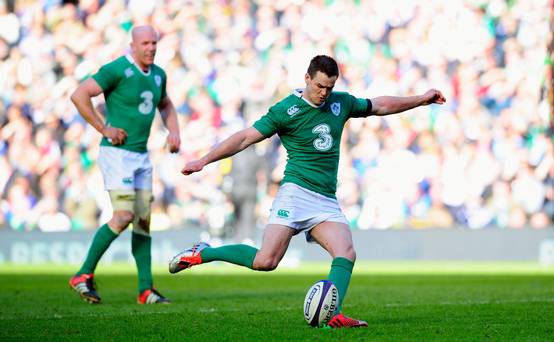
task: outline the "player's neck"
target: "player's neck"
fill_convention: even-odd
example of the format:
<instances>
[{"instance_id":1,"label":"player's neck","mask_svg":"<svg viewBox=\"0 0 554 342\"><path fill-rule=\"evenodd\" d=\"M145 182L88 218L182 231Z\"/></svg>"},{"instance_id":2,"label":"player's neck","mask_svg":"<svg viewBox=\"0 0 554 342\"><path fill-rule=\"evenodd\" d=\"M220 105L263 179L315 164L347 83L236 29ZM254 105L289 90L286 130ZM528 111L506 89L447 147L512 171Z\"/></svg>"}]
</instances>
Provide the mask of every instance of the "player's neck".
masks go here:
<instances>
[{"instance_id":1,"label":"player's neck","mask_svg":"<svg viewBox=\"0 0 554 342\"><path fill-rule=\"evenodd\" d=\"M143 72L147 73L149 70L149 66L141 64L142 63L137 63L137 65Z\"/></svg>"},{"instance_id":2,"label":"player's neck","mask_svg":"<svg viewBox=\"0 0 554 342\"><path fill-rule=\"evenodd\" d=\"M148 65L141 63L139 59L132 53L130 53L129 56L131 57L132 61L136 66L138 68L145 74L148 74L150 70L150 65Z\"/></svg>"},{"instance_id":3,"label":"player's neck","mask_svg":"<svg viewBox=\"0 0 554 342\"><path fill-rule=\"evenodd\" d=\"M135 63L144 73L148 73L150 66L142 63L135 58L134 57Z\"/></svg>"},{"instance_id":4,"label":"player's neck","mask_svg":"<svg viewBox=\"0 0 554 342\"><path fill-rule=\"evenodd\" d=\"M311 106L315 108L317 108L322 107L325 103L325 101L319 105L314 104L309 98L307 95L306 89L302 89L304 90L299 91L300 97L302 99Z\"/></svg>"}]
</instances>

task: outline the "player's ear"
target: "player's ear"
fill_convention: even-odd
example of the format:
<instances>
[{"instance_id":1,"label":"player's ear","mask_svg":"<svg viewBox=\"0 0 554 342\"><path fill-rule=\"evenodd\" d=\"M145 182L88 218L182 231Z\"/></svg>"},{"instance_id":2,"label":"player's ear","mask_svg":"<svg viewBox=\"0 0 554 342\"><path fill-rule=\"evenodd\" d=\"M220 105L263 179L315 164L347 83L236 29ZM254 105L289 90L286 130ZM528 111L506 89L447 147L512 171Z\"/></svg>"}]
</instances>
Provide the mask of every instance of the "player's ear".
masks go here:
<instances>
[{"instance_id":1,"label":"player's ear","mask_svg":"<svg viewBox=\"0 0 554 342\"><path fill-rule=\"evenodd\" d=\"M306 73L305 76L305 81L307 85L308 83L311 79L310 75L308 74L310 73Z\"/></svg>"}]
</instances>

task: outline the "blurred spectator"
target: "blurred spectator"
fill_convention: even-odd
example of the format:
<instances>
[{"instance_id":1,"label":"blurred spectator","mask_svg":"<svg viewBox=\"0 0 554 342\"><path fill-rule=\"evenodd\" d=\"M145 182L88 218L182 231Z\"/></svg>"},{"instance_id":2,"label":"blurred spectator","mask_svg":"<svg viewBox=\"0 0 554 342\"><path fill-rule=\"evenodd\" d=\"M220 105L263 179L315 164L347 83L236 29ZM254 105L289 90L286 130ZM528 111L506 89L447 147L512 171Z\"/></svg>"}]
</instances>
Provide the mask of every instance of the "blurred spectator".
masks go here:
<instances>
[{"instance_id":1,"label":"blurred spectator","mask_svg":"<svg viewBox=\"0 0 554 342\"><path fill-rule=\"evenodd\" d=\"M95 162L100 136L90 127L83 125L68 97L81 80L128 49L130 27L135 24L151 23L162 32L156 62L167 70L169 91L180 115L183 145L180 156L168 156L163 147L166 133L159 122L154 124L149 148L155 168L152 230L200 226L218 235L233 216L233 205L224 188L229 160L207 168L201 177L183 178L178 172L186 160L199 155L235 131L242 117L258 118L276 100L303 84L303 68L314 54L332 54L340 63L341 74L335 90L350 89L356 96L369 98L377 94L410 95L435 86L447 96L447 106L421 108L405 115L352 121L345 131L337 195L354 229L418 228L463 226L473 229L489 228L552 227L554 214L553 89L547 89L553 57L547 46L553 39L550 24L552 5L548 0L464 0L415 2L378 0L358 1L257 0L163 1L82 0L74 3L61 1L0 1L0 186L3 190L0 223L14 230L66 230L69 215L71 229L92 229L108 219L111 211ZM269 169L268 188L258 191L260 221L267 215L275 183L281 179L286 156L271 140L262 144ZM252 171L239 171L250 180L256 179Z\"/></svg>"},{"instance_id":2,"label":"blurred spectator","mask_svg":"<svg viewBox=\"0 0 554 342\"><path fill-rule=\"evenodd\" d=\"M254 244L256 238L257 224L257 209L256 204L257 200L259 179L263 177L264 168L263 160L256 150L255 146L252 146L231 158L232 162L231 170L229 174L229 179L230 195L233 206L234 219L232 223L232 235L235 241L248 244Z\"/></svg>"},{"instance_id":3,"label":"blurred spectator","mask_svg":"<svg viewBox=\"0 0 554 342\"><path fill-rule=\"evenodd\" d=\"M31 183L25 176L15 175L12 185L9 185L2 203L2 213L6 221L12 229L18 230L33 229L33 223L31 217L32 210L37 202L37 198L31 188Z\"/></svg>"}]
</instances>

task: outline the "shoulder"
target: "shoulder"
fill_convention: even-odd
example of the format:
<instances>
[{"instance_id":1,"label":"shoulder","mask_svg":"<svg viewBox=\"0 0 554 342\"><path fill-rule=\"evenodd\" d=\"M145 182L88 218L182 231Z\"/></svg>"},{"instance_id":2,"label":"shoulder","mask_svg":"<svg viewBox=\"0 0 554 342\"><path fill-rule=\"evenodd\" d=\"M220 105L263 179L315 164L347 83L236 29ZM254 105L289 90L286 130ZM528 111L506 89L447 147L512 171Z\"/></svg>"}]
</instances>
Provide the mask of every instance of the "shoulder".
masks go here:
<instances>
[{"instance_id":1,"label":"shoulder","mask_svg":"<svg viewBox=\"0 0 554 342\"><path fill-rule=\"evenodd\" d=\"M122 73L126 68L130 66L130 64L125 57L126 56L122 56L105 64L101 66L100 71L101 72L105 73L114 74Z\"/></svg>"},{"instance_id":2,"label":"shoulder","mask_svg":"<svg viewBox=\"0 0 554 342\"><path fill-rule=\"evenodd\" d=\"M333 91L331 94L329 99L332 101L349 101L351 100L353 96L347 92L343 91Z\"/></svg>"},{"instance_id":3,"label":"shoulder","mask_svg":"<svg viewBox=\"0 0 554 342\"><path fill-rule=\"evenodd\" d=\"M114 60L101 66L99 70L92 77L104 91L114 87L122 78L126 71L130 65L124 56L122 56ZM132 72L131 70L126 72Z\"/></svg>"},{"instance_id":4,"label":"shoulder","mask_svg":"<svg viewBox=\"0 0 554 342\"><path fill-rule=\"evenodd\" d=\"M339 91L337 92L333 92L330 96L328 102L331 103L339 103L342 105L347 107L344 108L350 108L360 106L360 103L363 103L365 105L367 100L364 98L358 98L355 96L347 92L343 91Z\"/></svg>"}]
</instances>

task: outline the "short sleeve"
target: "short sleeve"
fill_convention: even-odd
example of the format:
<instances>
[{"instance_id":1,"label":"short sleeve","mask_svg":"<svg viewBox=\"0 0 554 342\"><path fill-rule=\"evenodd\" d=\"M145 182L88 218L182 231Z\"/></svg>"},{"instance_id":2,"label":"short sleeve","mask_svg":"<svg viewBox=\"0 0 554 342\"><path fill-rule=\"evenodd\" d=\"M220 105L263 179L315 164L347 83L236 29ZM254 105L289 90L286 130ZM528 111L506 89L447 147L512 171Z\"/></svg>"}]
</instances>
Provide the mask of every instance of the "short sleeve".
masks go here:
<instances>
[{"instance_id":1,"label":"short sleeve","mask_svg":"<svg viewBox=\"0 0 554 342\"><path fill-rule=\"evenodd\" d=\"M275 107L271 107L268 112L254 123L253 127L260 132L263 136L267 138L273 135L279 131L279 123L277 111L276 112Z\"/></svg>"},{"instance_id":2,"label":"short sleeve","mask_svg":"<svg viewBox=\"0 0 554 342\"><path fill-rule=\"evenodd\" d=\"M372 108L372 104L370 100L368 99L357 98L351 95L349 95L351 98L352 103L351 110L349 117L357 118L358 117L366 117L371 115Z\"/></svg>"},{"instance_id":3,"label":"short sleeve","mask_svg":"<svg viewBox=\"0 0 554 342\"><path fill-rule=\"evenodd\" d=\"M98 84L102 89L104 93L114 88L118 83L120 79L120 76L118 72L114 62L112 62L101 67L97 73L92 76L92 77Z\"/></svg>"}]
</instances>

